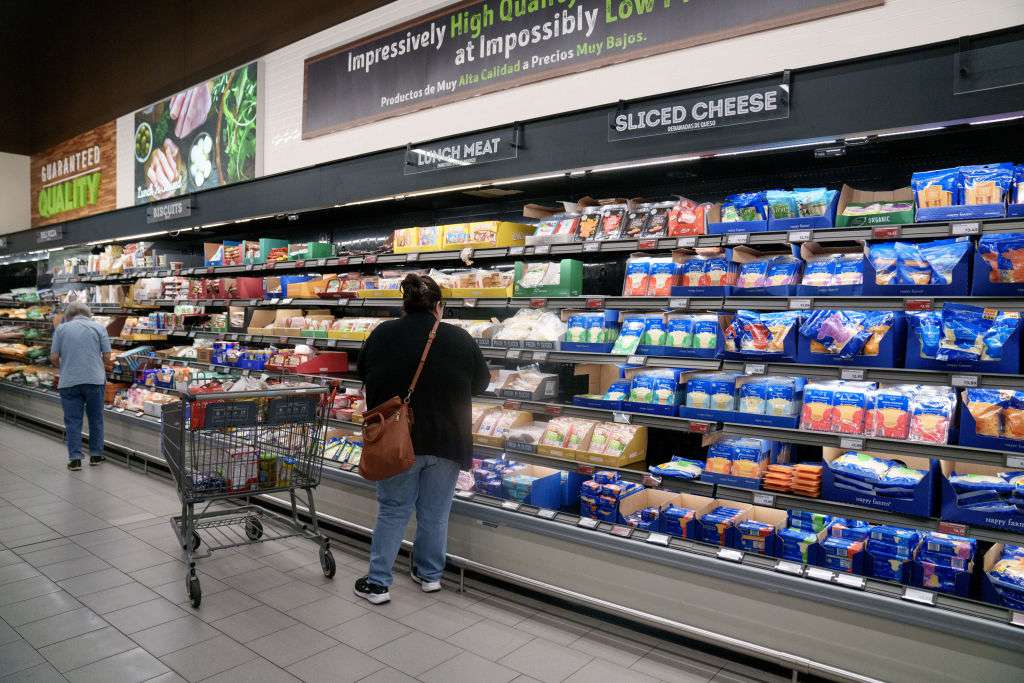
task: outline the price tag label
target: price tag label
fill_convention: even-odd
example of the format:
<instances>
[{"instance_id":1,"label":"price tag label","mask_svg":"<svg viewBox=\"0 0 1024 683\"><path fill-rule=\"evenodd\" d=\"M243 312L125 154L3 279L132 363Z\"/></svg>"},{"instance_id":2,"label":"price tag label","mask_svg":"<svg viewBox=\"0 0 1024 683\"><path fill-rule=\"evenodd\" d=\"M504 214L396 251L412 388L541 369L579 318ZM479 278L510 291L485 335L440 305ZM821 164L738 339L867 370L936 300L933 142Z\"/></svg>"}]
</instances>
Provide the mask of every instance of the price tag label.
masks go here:
<instances>
[{"instance_id":1,"label":"price tag label","mask_svg":"<svg viewBox=\"0 0 1024 683\"><path fill-rule=\"evenodd\" d=\"M279 342L283 344L285 344L289 343L289 337L285 336L283 336L279 338Z\"/></svg>"},{"instance_id":2,"label":"price tag label","mask_svg":"<svg viewBox=\"0 0 1024 683\"><path fill-rule=\"evenodd\" d=\"M348 265L349 263L349 256L340 256L337 258L337 262L339 266Z\"/></svg>"},{"instance_id":3,"label":"price tag label","mask_svg":"<svg viewBox=\"0 0 1024 683\"><path fill-rule=\"evenodd\" d=\"M842 437L840 440L840 447L844 449L859 450L864 449L864 439L852 437Z\"/></svg>"},{"instance_id":4,"label":"price tag label","mask_svg":"<svg viewBox=\"0 0 1024 683\"><path fill-rule=\"evenodd\" d=\"M519 410L521 403L517 401L506 400L503 404L503 408L507 410Z\"/></svg>"},{"instance_id":5,"label":"price tag label","mask_svg":"<svg viewBox=\"0 0 1024 683\"><path fill-rule=\"evenodd\" d=\"M710 432L711 428L711 424L706 422L700 422L692 421L688 423L689 431L696 433L706 434Z\"/></svg>"},{"instance_id":6,"label":"price tag label","mask_svg":"<svg viewBox=\"0 0 1024 683\"><path fill-rule=\"evenodd\" d=\"M531 308L537 309L544 308L547 304L547 300L543 298L531 298L529 304Z\"/></svg>"},{"instance_id":7,"label":"price tag label","mask_svg":"<svg viewBox=\"0 0 1024 683\"><path fill-rule=\"evenodd\" d=\"M807 576L815 580L831 583L835 575L832 571L818 567L808 566L806 572Z\"/></svg>"},{"instance_id":8,"label":"price tag label","mask_svg":"<svg viewBox=\"0 0 1024 683\"><path fill-rule=\"evenodd\" d=\"M750 375L761 375L765 374L766 370L766 364L762 363L745 363L745 374Z\"/></svg>"},{"instance_id":9,"label":"price tag label","mask_svg":"<svg viewBox=\"0 0 1024 683\"><path fill-rule=\"evenodd\" d=\"M524 254L524 246L515 246L513 247L509 247L508 252L508 256L520 256Z\"/></svg>"},{"instance_id":10,"label":"price tag label","mask_svg":"<svg viewBox=\"0 0 1024 683\"><path fill-rule=\"evenodd\" d=\"M865 373L864 369L858 368L842 368L840 374L841 380L856 381L862 381L865 377Z\"/></svg>"},{"instance_id":11,"label":"price tag label","mask_svg":"<svg viewBox=\"0 0 1024 683\"><path fill-rule=\"evenodd\" d=\"M646 239L638 240L637 248L641 250L654 249L657 245L657 239Z\"/></svg>"},{"instance_id":12,"label":"price tag label","mask_svg":"<svg viewBox=\"0 0 1024 683\"><path fill-rule=\"evenodd\" d=\"M902 598L909 601L931 606L935 604L935 593L925 590L908 586L905 589Z\"/></svg>"},{"instance_id":13,"label":"price tag label","mask_svg":"<svg viewBox=\"0 0 1024 683\"><path fill-rule=\"evenodd\" d=\"M1006 459L1007 467L1017 469L1024 469L1024 456L1014 455L1007 455Z\"/></svg>"},{"instance_id":14,"label":"price tag label","mask_svg":"<svg viewBox=\"0 0 1024 683\"><path fill-rule=\"evenodd\" d=\"M643 366L646 364L647 357L642 355L630 355L627 359L626 363L630 365Z\"/></svg>"},{"instance_id":15,"label":"price tag label","mask_svg":"<svg viewBox=\"0 0 1024 683\"><path fill-rule=\"evenodd\" d=\"M592 241L590 242L584 242L582 250L585 252L599 252L601 249L601 242Z\"/></svg>"},{"instance_id":16,"label":"price tag label","mask_svg":"<svg viewBox=\"0 0 1024 683\"><path fill-rule=\"evenodd\" d=\"M628 526L622 525L616 525L611 528L610 533L615 536L624 538L628 538L633 532L633 528Z\"/></svg>"},{"instance_id":17,"label":"price tag label","mask_svg":"<svg viewBox=\"0 0 1024 683\"><path fill-rule=\"evenodd\" d=\"M809 310L812 305L812 300L809 298L792 298L788 301L790 310Z\"/></svg>"},{"instance_id":18,"label":"price tag label","mask_svg":"<svg viewBox=\"0 0 1024 683\"><path fill-rule=\"evenodd\" d=\"M932 299L928 298L917 298L913 299L904 299L904 311L919 311L932 310L934 307L934 303Z\"/></svg>"},{"instance_id":19,"label":"price tag label","mask_svg":"<svg viewBox=\"0 0 1024 683\"><path fill-rule=\"evenodd\" d=\"M475 308L477 305L477 299L473 298L467 298L463 300L463 306L470 308Z\"/></svg>"},{"instance_id":20,"label":"price tag label","mask_svg":"<svg viewBox=\"0 0 1024 683\"><path fill-rule=\"evenodd\" d=\"M286 305L290 305L294 302L292 298L285 298L281 300L281 304Z\"/></svg>"},{"instance_id":21,"label":"price tag label","mask_svg":"<svg viewBox=\"0 0 1024 683\"><path fill-rule=\"evenodd\" d=\"M325 258L324 258L317 259L316 264L319 267L323 267L327 265L327 259Z\"/></svg>"},{"instance_id":22,"label":"price tag label","mask_svg":"<svg viewBox=\"0 0 1024 683\"><path fill-rule=\"evenodd\" d=\"M225 338L229 341L236 341L238 338L237 334L227 334Z\"/></svg>"},{"instance_id":23,"label":"price tag label","mask_svg":"<svg viewBox=\"0 0 1024 683\"><path fill-rule=\"evenodd\" d=\"M520 359L521 351L518 349L508 349L506 353L506 361L512 361Z\"/></svg>"},{"instance_id":24,"label":"price tag label","mask_svg":"<svg viewBox=\"0 0 1024 683\"><path fill-rule=\"evenodd\" d=\"M718 560L720 559L732 562L741 562L743 558L743 552L733 548L720 548L717 553Z\"/></svg>"},{"instance_id":25,"label":"price tag label","mask_svg":"<svg viewBox=\"0 0 1024 683\"><path fill-rule=\"evenodd\" d=\"M603 298L597 297L588 297L585 302L585 308L590 309L598 309L603 308L604 304Z\"/></svg>"},{"instance_id":26,"label":"price tag label","mask_svg":"<svg viewBox=\"0 0 1024 683\"><path fill-rule=\"evenodd\" d=\"M837 573L835 576L835 583L858 590L864 590L866 585L865 577L844 573Z\"/></svg>"},{"instance_id":27,"label":"price tag label","mask_svg":"<svg viewBox=\"0 0 1024 683\"><path fill-rule=\"evenodd\" d=\"M955 222L950 225L950 233L955 236L966 235L976 235L980 234L981 228L981 222Z\"/></svg>"},{"instance_id":28,"label":"price tag label","mask_svg":"<svg viewBox=\"0 0 1024 683\"><path fill-rule=\"evenodd\" d=\"M419 259L419 253L410 253L406 255L406 262L417 262Z\"/></svg>"},{"instance_id":29,"label":"price tag label","mask_svg":"<svg viewBox=\"0 0 1024 683\"><path fill-rule=\"evenodd\" d=\"M623 424L630 424L631 417L629 413L614 411L613 414L613 422Z\"/></svg>"},{"instance_id":30,"label":"price tag label","mask_svg":"<svg viewBox=\"0 0 1024 683\"><path fill-rule=\"evenodd\" d=\"M547 361L548 357L548 351L534 351L532 361L535 363L542 363Z\"/></svg>"},{"instance_id":31,"label":"price tag label","mask_svg":"<svg viewBox=\"0 0 1024 683\"><path fill-rule=\"evenodd\" d=\"M670 539L669 535L662 533L650 533L645 540L648 543L667 547L669 543Z\"/></svg>"},{"instance_id":32,"label":"price tag label","mask_svg":"<svg viewBox=\"0 0 1024 683\"><path fill-rule=\"evenodd\" d=\"M544 408L544 413L548 415L556 416L561 415L562 411L562 407L558 405L546 405Z\"/></svg>"},{"instance_id":33,"label":"price tag label","mask_svg":"<svg viewBox=\"0 0 1024 683\"><path fill-rule=\"evenodd\" d=\"M375 254L368 254L363 257L363 263L368 264L375 264L378 260L378 256Z\"/></svg>"},{"instance_id":34,"label":"price tag label","mask_svg":"<svg viewBox=\"0 0 1024 683\"><path fill-rule=\"evenodd\" d=\"M268 269L272 270L276 269L278 262L276 261L269 261L264 264L266 269Z\"/></svg>"},{"instance_id":35,"label":"price tag label","mask_svg":"<svg viewBox=\"0 0 1024 683\"><path fill-rule=\"evenodd\" d=\"M534 248L534 254L539 255L545 255L550 254L550 245L536 245Z\"/></svg>"},{"instance_id":36,"label":"price tag label","mask_svg":"<svg viewBox=\"0 0 1024 683\"><path fill-rule=\"evenodd\" d=\"M954 523L945 521L940 521L937 526L937 531L944 533L963 536L967 535L967 524Z\"/></svg>"},{"instance_id":37,"label":"price tag label","mask_svg":"<svg viewBox=\"0 0 1024 683\"><path fill-rule=\"evenodd\" d=\"M662 484L662 479L653 475L648 473L643 475L642 481L643 485L648 488L659 488Z\"/></svg>"},{"instance_id":38,"label":"price tag label","mask_svg":"<svg viewBox=\"0 0 1024 683\"><path fill-rule=\"evenodd\" d=\"M557 516L557 511L549 509L540 509L537 514L537 516L546 519L552 520Z\"/></svg>"},{"instance_id":39,"label":"price tag label","mask_svg":"<svg viewBox=\"0 0 1024 683\"><path fill-rule=\"evenodd\" d=\"M677 248L691 248L696 246L697 242L697 236L686 236L684 237L678 237L676 244Z\"/></svg>"},{"instance_id":40,"label":"price tag label","mask_svg":"<svg viewBox=\"0 0 1024 683\"><path fill-rule=\"evenodd\" d=\"M1014 611L1016 612L1011 612L1010 621L1011 625L1019 627L1024 628L1024 612L1018 612Z\"/></svg>"},{"instance_id":41,"label":"price tag label","mask_svg":"<svg viewBox=\"0 0 1024 683\"><path fill-rule=\"evenodd\" d=\"M269 305L278 305L280 302L280 298L272 298L268 300Z\"/></svg>"},{"instance_id":42,"label":"price tag label","mask_svg":"<svg viewBox=\"0 0 1024 683\"><path fill-rule=\"evenodd\" d=\"M672 298L669 302L669 308L674 309L687 309L689 306L689 298Z\"/></svg>"},{"instance_id":43,"label":"price tag label","mask_svg":"<svg viewBox=\"0 0 1024 683\"><path fill-rule=\"evenodd\" d=\"M892 239L900 236L901 226L895 225L897 226L873 226L871 233L872 239Z\"/></svg>"},{"instance_id":44,"label":"price tag label","mask_svg":"<svg viewBox=\"0 0 1024 683\"><path fill-rule=\"evenodd\" d=\"M125 412L125 408L122 407L118 407L114 409L114 411L119 413L123 413Z\"/></svg>"},{"instance_id":45,"label":"price tag label","mask_svg":"<svg viewBox=\"0 0 1024 683\"><path fill-rule=\"evenodd\" d=\"M788 233L788 241L791 243L798 243L810 241L813 233L809 230L803 230L801 231L792 231Z\"/></svg>"},{"instance_id":46,"label":"price tag label","mask_svg":"<svg viewBox=\"0 0 1024 683\"><path fill-rule=\"evenodd\" d=\"M473 491L465 490L457 490L454 495L458 498L466 500L472 499L475 495Z\"/></svg>"},{"instance_id":47,"label":"price tag label","mask_svg":"<svg viewBox=\"0 0 1024 683\"><path fill-rule=\"evenodd\" d=\"M590 529L596 529L599 523L599 521L595 518L581 517L577 523L578 526L583 528Z\"/></svg>"},{"instance_id":48,"label":"price tag label","mask_svg":"<svg viewBox=\"0 0 1024 683\"><path fill-rule=\"evenodd\" d=\"M578 474L590 476L594 473L595 469L594 465L578 464L576 467L576 471Z\"/></svg>"},{"instance_id":49,"label":"price tag label","mask_svg":"<svg viewBox=\"0 0 1024 683\"><path fill-rule=\"evenodd\" d=\"M729 245L739 245L748 244L750 235L748 233L729 233L726 238L726 243Z\"/></svg>"},{"instance_id":50,"label":"price tag label","mask_svg":"<svg viewBox=\"0 0 1024 683\"><path fill-rule=\"evenodd\" d=\"M753 504L758 506L769 507L774 507L775 503L775 495L768 493L759 493L755 492L753 495Z\"/></svg>"},{"instance_id":51,"label":"price tag label","mask_svg":"<svg viewBox=\"0 0 1024 683\"><path fill-rule=\"evenodd\" d=\"M504 500L501 505L502 509L513 511L518 511L522 504L517 501L511 500Z\"/></svg>"},{"instance_id":52,"label":"price tag label","mask_svg":"<svg viewBox=\"0 0 1024 683\"><path fill-rule=\"evenodd\" d=\"M955 374L951 376L951 387L976 388L979 384L979 377L976 375L961 375Z\"/></svg>"},{"instance_id":53,"label":"price tag label","mask_svg":"<svg viewBox=\"0 0 1024 683\"><path fill-rule=\"evenodd\" d=\"M802 564L790 561L780 560L775 566L775 571L796 576L803 576L804 568Z\"/></svg>"}]
</instances>

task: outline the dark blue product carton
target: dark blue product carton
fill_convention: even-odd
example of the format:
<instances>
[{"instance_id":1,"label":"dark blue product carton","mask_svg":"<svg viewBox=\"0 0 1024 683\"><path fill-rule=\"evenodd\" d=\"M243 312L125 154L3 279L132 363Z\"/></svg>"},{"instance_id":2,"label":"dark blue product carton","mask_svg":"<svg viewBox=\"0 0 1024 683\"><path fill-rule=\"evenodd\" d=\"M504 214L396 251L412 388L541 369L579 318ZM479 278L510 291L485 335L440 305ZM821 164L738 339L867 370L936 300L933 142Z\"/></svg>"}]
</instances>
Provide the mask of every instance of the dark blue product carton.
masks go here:
<instances>
[{"instance_id":1,"label":"dark blue product carton","mask_svg":"<svg viewBox=\"0 0 1024 683\"><path fill-rule=\"evenodd\" d=\"M1024 282L1014 282L1010 283L994 282L990 281L991 268L983 259L980 254L976 251L973 258L973 267L971 287L971 295L1007 296L1018 297L1024 296Z\"/></svg>"},{"instance_id":2,"label":"dark blue product carton","mask_svg":"<svg viewBox=\"0 0 1024 683\"><path fill-rule=\"evenodd\" d=\"M863 285L845 285L823 286L819 287L801 284L796 286L796 296L819 297L854 297L863 295Z\"/></svg>"},{"instance_id":3,"label":"dark blue product carton","mask_svg":"<svg viewBox=\"0 0 1024 683\"><path fill-rule=\"evenodd\" d=\"M1020 589L1010 586L998 587L990 578L988 573L1000 559L1003 553L1004 543L995 543L984 555L980 561L980 593L981 599L987 602L1019 611L1024 607L1024 589Z\"/></svg>"},{"instance_id":4,"label":"dark blue product carton","mask_svg":"<svg viewBox=\"0 0 1024 683\"><path fill-rule=\"evenodd\" d=\"M749 221L708 223L707 228L708 234L726 234L735 233L764 232L768 230L769 220L758 220L756 221Z\"/></svg>"},{"instance_id":5,"label":"dark blue product carton","mask_svg":"<svg viewBox=\"0 0 1024 683\"><path fill-rule=\"evenodd\" d=\"M904 366L909 369L919 369L945 371L964 371L990 373L1019 374L1021 366L1020 324L1003 346L1001 359L997 361L939 361L935 359L921 357L920 351L920 339L913 325L908 325L905 362Z\"/></svg>"},{"instance_id":6,"label":"dark blue product carton","mask_svg":"<svg viewBox=\"0 0 1024 683\"><path fill-rule=\"evenodd\" d=\"M1024 204L1010 204L1007 208L1006 217L1024 217Z\"/></svg>"},{"instance_id":7,"label":"dark blue product carton","mask_svg":"<svg viewBox=\"0 0 1024 683\"><path fill-rule=\"evenodd\" d=\"M822 469L822 499L852 504L885 511L922 517L931 517L939 504L939 498L936 492L937 482L941 476L939 460L928 458L926 466L925 459L908 456L900 458L910 467L918 469L926 469L927 473L916 486L912 498L895 498L867 492L857 492L841 486L837 482L829 465L830 461L841 454L841 449L830 449L822 454L826 464Z\"/></svg>"},{"instance_id":8,"label":"dark blue product carton","mask_svg":"<svg viewBox=\"0 0 1024 683\"><path fill-rule=\"evenodd\" d=\"M707 483L751 490L760 490L761 486L761 480L725 474L710 472L704 472L701 476L701 480Z\"/></svg>"},{"instance_id":9,"label":"dark blue product carton","mask_svg":"<svg viewBox=\"0 0 1024 683\"><path fill-rule=\"evenodd\" d=\"M580 497L581 484L587 477L575 471L561 471L561 508L573 508L579 503Z\"/></svg>"},{"instance_id":10,"label":"dark blue product carton","mask_svg":"<svg viewBox=\"0 0 1024 683\"><path fill-rule=\"evenodd\" d=\"M799 410L795 416L773 416L733 411L727 411L693 408L689 408L683 404L679 406L678 415L684 418L706 421L797 429L799 422ZM705 473L702 478L709 481L713 473ZM760 488L757 481L754 486L742 486L746 488ZM723 484L732 485L724 481L718 481Z\"/></svg>"},{"instance_id":11,"label":"dark blue product carton","mask_svg":"<svg viewBox=\"0 0 1024 683\"><path fill-rule=\"evenodd\" d=\"M726 545L748 553L760 554L771 557L778 557L780 550L778 547L779 543L777 533L772 533L764 538L764 551L762 552L751 544L743 540L743 534L735 527L731 527L726 534Z\"/></svg>"},{"instance_id":12,"label":"dark blue product carton","mask_svg":"<svg viewBox=\"0 0 1024 683\"><path fill-rule=\"evenodd\" d=\"M910 585L942 593L951 594L963 597L970 597L972 577L972 571L964 571L956 570L946 567L936 567L934 570L941 579L949 582L948 589L940 589L937 585L929 583L925 576L926 571L921 561L911 561L911 578Z\"/></svg>"},{"instance_id":13,"label":"dark blue product carton","mask_svg":"<svg viewBox=\"0 0 1024 683\"><path fill-rule=\"evenodd\" d=\"M872 356L859 354L847 359L838 359L835 354L817 353L811 351L811 339L799 334L797 354L797 362L813 365L826 365L895 368L901 368L904 364L907 345L907 324L905 316L902 312L895 312L895 318L888 333L883 337L879 345L879 354Z\"/></svg>"},{"instance_id":14,"label":"dark blue product carton","mask_svg":"<svg viewBox=\"0 0 1024 683\"><path fill-rule=\"evenodd\" d=\"M868 559L868 553L863 550L853 554L851 558L833 556L827 553L825 546L819 545L820 551L817 555L817 561L811 563L818 566L838 572L854 574L865 576L869 576L870 566Z\"/></svg>"},{"instance_id":15,"label":"dark blue product carton","mask_svg":"<svg viewBox=\"0 0 1024 683\"><path fill-rule=\"evenodd\" d=\"M572 403L577 406L617 411L623 410L623 401L605 400L589 395L577 395L572 397Z\"/></svg>"},{"instance_id":16,"label":"dark blue product carton","mask_svg":"<svg viewBox=\"0 0 1024 683\"><path fill-rule=\"evenodd\" d=\"M941 464L941 472L939 478L939 487L941 502L939 516L940 520L979 526L1016 533L1024 533L1024 509L1020 506L1006 505L1003 511L984 511L961 505L956 491L950 483L948 478L957 473L965 473L996 475L1007 468L943 460Z\"/></svg>"},{"instance_id":17,"label":"dark blue product carton","mask_svg":"<svg viewBox=\"0 0 1024 683\"><path fill-rule=\"evenodd\" d=\"M525 497L516 499L526 504L542 508L557 509L561 507L563 499L561 471L532 465L527 465L515 473L538 477L529 486L529 490ZM503 484L502 498L509 498L509 484ZM577 501L579 487L577 485Z\"/></svg>"},{"instance_id":18,"label":"dark blue product carton","mask_svg":"<svg viewBox=\"0 0 1024 683\"><path fill-rule=\"evenodd\" d=\"M869 550L864 552L865 558L865 574L881 580L890 581L906 585L910 584L912 571L911 566L914 562L910 559L904 560L873 554Z\"/></svg>"},{"instance_id":19,"label":"dark blue product carton","mask_svg":"<svg viewBox=\"0 0 1024 683\"><path fill-rule=\"evenodd\" d=\"M744 296L759 297L788 297L797 295L800 285L779 285L777 286L759 287L745 288L736 286L732 287L729 296L733 296L740 297Z\"/></svg>"},{"instance_id":20,"label":"dark blue product carton","mask_svg":"<svg viewBox=\"0 0 1024 683\"><path fill-rule=\"evenodd\" d=\"M877 273L869 257L865 256L862 291L864 296L922 296L926 297L941 296L959 296L968 294L970 284L969 271L975 249L971 242L963 257L953 268L951 278L951 284L924 285L908 284L879 285L876 281Z\"/></svg>"},{"instance_id":21,"label":"dark blue product carton","mask_svg":"<svg viewBox=\"0 0 1024 683\"><path fill-rule=\"evenodd\" d=\"M990 450L1001 451L1024 452L1024 440L1020 440L982 435L977 433L976 422L969 409L963 409L961 413L958 441L959 445Z\"/></svg>"},{"instance_id":22,"label":"dark blue product carton","mask_svg":"<svg viewBox=\"0 0 1024 683\"><path fill-rule=\"evenodd\" d=\"M646 414L668 416L675 416L678 405L663 405L635 402L627 401L623 401L621 405L622 410L629 412L633 412Z\"/></svg>"},{"instance_id":23,"label":"dark blue product carton","mask_svg":"<svg viewBox=\"0 0 1024 683\"><path fill-rule=\"evenodd\" d=\"M915 221L919 223L932 222L939 222L959 220L972 220L1005 217L1007 209L1004 203L994 204L961 205L951 206L917 208Z\"/></svg>"},{"instance_id":24,"label":"dark blue product carton","mask_svg":"<svg viewBox=\"0 0 1024 683\"><path fill-rule=\"evenodd\" d=\"M668 357L699 358L716 358L721 351L721 336L719 336L716 348L703 349L685 348L676 348L667 346L639 345L636 351L638 355Z\"/></svg>"},{"instance_id":25,"label":"dark blue product carton","mask_svg":"<svg viewBox=\"0 0 1024 683\"><path fill-rule=\"evenodd\" d=\"M730 296L734 287L727 285L719 286L671 286L671 297L723 297Z\"/></svg>"},{"instance_id":26,"label":"dark blue product carton","mask_svg":"<svg viewBox=\"0 0 1024 683\"><path fill-rule=\"evenodd\" d=\"M562 351L593 353L610 353L614 346L614 342L604 343L595 343L577 342L561 341L560 346Z\"/></svg>"}]
</instances>

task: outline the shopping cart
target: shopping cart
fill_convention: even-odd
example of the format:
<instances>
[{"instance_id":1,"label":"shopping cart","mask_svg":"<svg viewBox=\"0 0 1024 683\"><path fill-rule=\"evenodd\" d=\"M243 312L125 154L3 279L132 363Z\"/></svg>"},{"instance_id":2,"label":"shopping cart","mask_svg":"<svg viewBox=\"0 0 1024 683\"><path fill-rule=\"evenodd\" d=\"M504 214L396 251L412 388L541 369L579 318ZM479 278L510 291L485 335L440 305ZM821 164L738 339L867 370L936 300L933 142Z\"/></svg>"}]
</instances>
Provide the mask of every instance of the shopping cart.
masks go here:
<instances>
[{"instance_id":1,"label":"shopping cart","mask_svg":"<svg viewBox=\"0 0 1024 683\"><path fill-rule=\"evenodd\" d=\"M183 512L170 520L186 559L186 588L193 607L200 607L202 593L194 559L210 556L212 551L301 536L318 542L320 562L325 577L334 577L336 566L327 538L320 534L312 490L321 482L326 421L334 391L324 387L264 391L185 394L179 400L162 408L161 450L175 479ZM290 498L290 517L250 504L251 496L286 491ZM298 519L297 490L305 490L311 528ZM205 542L206 552L201 555L196 553ZM241 499L241 505L232 505L230 499ZM205 503L205 507L198 513L194 506Z\"/></svg>"}]
</instances>

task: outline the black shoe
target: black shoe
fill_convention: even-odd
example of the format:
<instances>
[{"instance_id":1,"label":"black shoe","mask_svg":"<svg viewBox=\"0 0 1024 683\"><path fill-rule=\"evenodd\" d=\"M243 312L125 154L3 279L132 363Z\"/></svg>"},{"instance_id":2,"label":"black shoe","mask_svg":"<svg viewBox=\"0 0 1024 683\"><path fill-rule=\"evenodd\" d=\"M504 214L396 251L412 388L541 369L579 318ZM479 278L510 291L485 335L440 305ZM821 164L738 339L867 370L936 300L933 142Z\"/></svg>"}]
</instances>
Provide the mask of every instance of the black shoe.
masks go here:
<instances>
[{"instance_id":1,"label":"black shoe","mask_svg":"<svg viewBox=\"0 0 1024 683\"><path fill-rule=\"evenodd\" d=\"M90 466L98 465L105 460L105 456L100 455L98 456L94 455L89 457L89 462Z\"/></svg>"},{"instance_id":2,"label":"black shoe","mask_svg":"<svg viewBox=\"0 0 1024 683\"><path fill-rule=\"evenodd\" d=\"M376 605L386 603L390 601L389 588L369 581L368 577L362 577L355 582L354 589L355 594L365 599L369 602Z\"/></svg>"},{"instance_id":3,"label":"black shoe","mask_svg":"<svg viewBox=\"0 0 1024 683\"><path fill-rule=\"evenodd\" d=\"M69 471L81 471L82 467L81 459L74 459L69 461L67 467Z\"/></svg>"}]
</instances>

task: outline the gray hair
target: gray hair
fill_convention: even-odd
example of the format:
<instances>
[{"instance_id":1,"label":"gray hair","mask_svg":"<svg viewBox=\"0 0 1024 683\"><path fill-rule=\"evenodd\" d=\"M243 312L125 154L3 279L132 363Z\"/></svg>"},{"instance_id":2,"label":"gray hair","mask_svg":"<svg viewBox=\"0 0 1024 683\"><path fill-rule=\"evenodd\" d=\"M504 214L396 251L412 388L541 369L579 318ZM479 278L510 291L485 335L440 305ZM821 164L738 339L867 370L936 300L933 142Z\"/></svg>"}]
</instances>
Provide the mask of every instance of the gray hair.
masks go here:
<instances>
[{"instance_id":1,"label":"gray hair","mask_svg":"<svg viewBox=\"0 0 1024 683\"><path fill-rule=\"evenodd\" d=\"M92 318L92 313L90 309L85 303L77 302L72 302L67 305L64 312L64 321L69 321L77 317Z\"/></svg>"}]
</instances>

